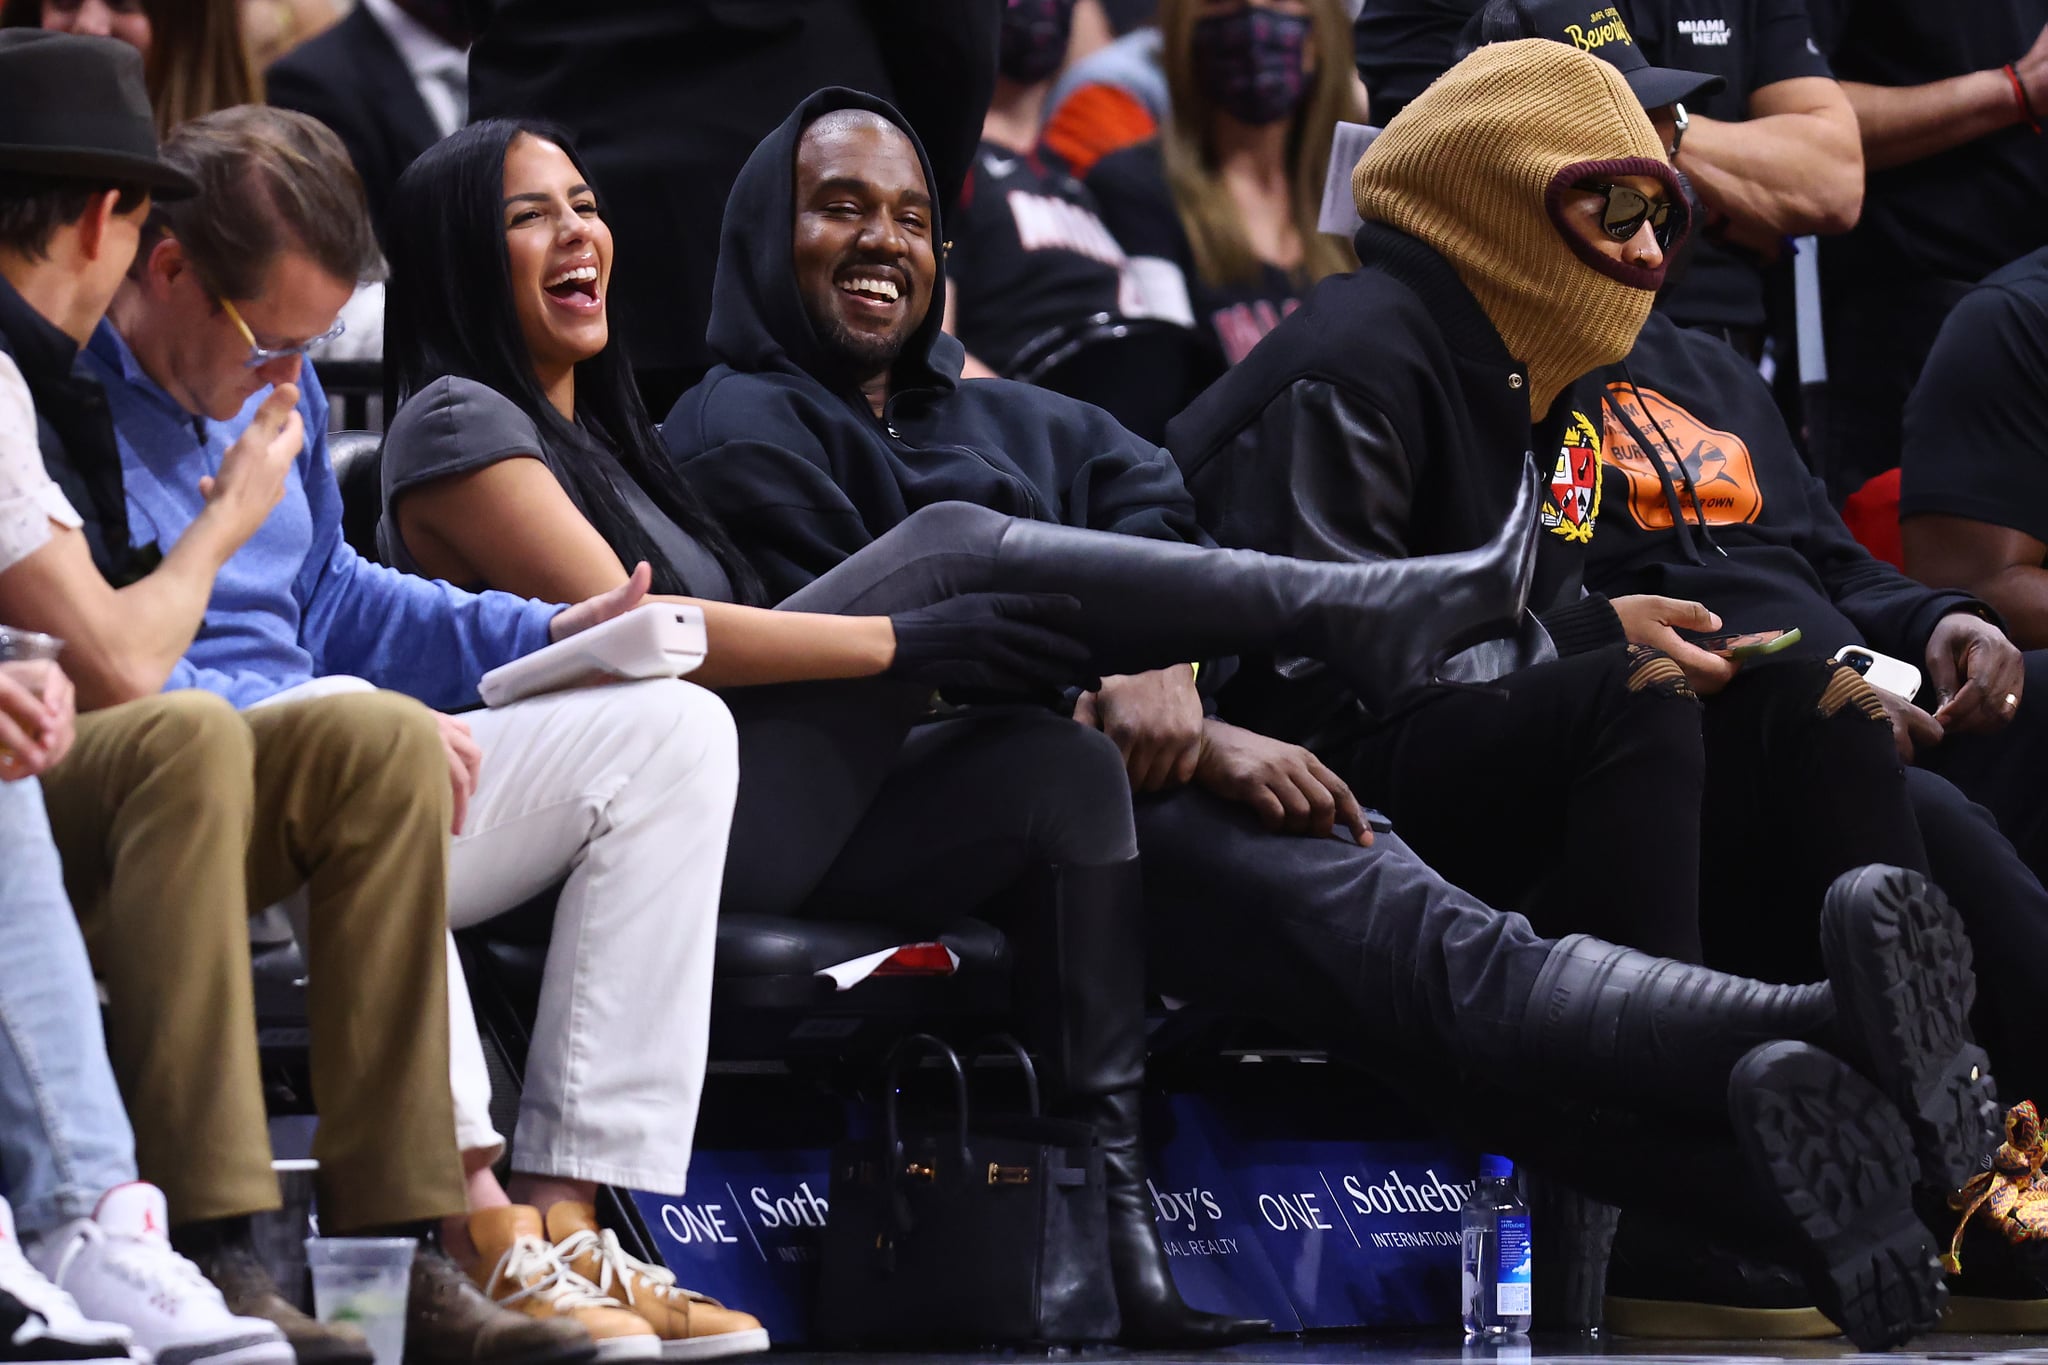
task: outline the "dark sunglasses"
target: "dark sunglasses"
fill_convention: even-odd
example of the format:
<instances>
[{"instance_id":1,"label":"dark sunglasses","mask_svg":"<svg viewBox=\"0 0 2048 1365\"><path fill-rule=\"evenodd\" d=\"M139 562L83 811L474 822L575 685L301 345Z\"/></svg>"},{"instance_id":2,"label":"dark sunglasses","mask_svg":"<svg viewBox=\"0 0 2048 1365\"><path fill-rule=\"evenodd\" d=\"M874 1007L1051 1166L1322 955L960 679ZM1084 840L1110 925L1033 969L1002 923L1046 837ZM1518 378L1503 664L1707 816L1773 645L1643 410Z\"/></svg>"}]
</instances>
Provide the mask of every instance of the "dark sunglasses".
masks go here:
<instances>
[{"instance_id":1,"label":"dark sunglasses","mask_svg":"<svg viewBox=\"0 0 2048 1365\"><path fill-rule=\"evenodd\" d=\"M1647 221L1656 240L1661 248L1669 248L1684 220L1684 211L1665 199L1653 199L1629 187L1617 184L1589 182L1574 187L1583 192L1601 195L1605 201L1601 224L1604 231L1616 241L1630 241Z\"/></svg>"}]
</instances>

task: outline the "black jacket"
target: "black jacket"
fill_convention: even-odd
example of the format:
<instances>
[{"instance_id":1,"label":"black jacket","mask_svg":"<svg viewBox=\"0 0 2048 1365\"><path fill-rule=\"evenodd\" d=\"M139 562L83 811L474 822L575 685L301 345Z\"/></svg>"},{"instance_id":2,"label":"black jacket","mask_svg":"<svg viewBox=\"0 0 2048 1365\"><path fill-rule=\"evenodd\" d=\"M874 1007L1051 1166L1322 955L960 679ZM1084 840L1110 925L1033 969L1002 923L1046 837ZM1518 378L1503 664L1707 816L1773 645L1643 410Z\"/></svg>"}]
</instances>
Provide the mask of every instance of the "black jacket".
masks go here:
<instances>
[{"instance_id":1,"label":"black jacket","mask_svg":"<svg viewBox=\"0 0 2048 1365\"><path fill-rule=\"evenodd\" d=\"M1192 502L1169 455L1135 437L1098 409L1050 392L1003 380L960 381L963 348L940 329L945 281L940 271L925 319L896 364L885 420L877 420L850 377L834 375L801 302L792 261L793 162L803 127L828 110L868 108L911 130L883 100L837 88L813 96L761 144L738 178L727 207L713 296L709 340L721 363L679 400L662 428L663 441L686 479L719 515L778 601L830 569L923 506L946 501L971 502L1019 517L1162 538L1201 541Z\"/></svg>"},{"instance_id":2,"label":"black jacket","mask_svg":"<svg viewBox=\"0 0 2048 1365\"><path fill-rule=\"evenodd\" d=\"M1799 627L1803 637L1791 652L1820 658L1854 642L1918 664L1937 620L1955 611L1990 612L1968 594L1926 588L1870 554L1849 534L1820 481L1810 475L1792 441L1770 389L1750 363L1722 341L1654 314L1625 364L1604 371L1606 436L1603 472L1605 514L1587 566L1587 580L1613 596L1644 592L1700 601L1722 617L1725 630L1745 632Z\"/></svg>"},{"instance_id":3,"label":"black jacket","mask_svg":"<svg viewBox=\"0 0 2048 1365\"><path fill-rule=\"evenodd\" d=\"M619 247L612 289L628 305L612 313L637 367L685 372L692 381L715 362L704 339L725 195L755 146L807 93L842 85L894 100L929 142L938 171L934 198L949 204L971 165L993 89L1002 5L995 0L496 0L470 56L471 116L532 115L562 123L578 139ZM655 412L681 391L678 385L660 397Z\"/></svg>"},{"instance_id":4,"label":"black jacket","mask_svg":"<svg viewBox=\"0 0 2048 1365\"><path fill-rule=\"evenodd\" d=\"M1203 526L1223 544L1331 562L1425 555L1472 549L1492 538L1511 509L1527 452L1536 450L1539 471L1553 475L1532 603L1561 653L1622 641L1621 625L1603 598L1580 596L1582 561L1599 518L1597 430L1583 384L1561 394L1541 431L1530 426L1526 369L1510 355L1480 305L1444 259L1418 239L1369 223L1356 236L1362 269L1320 281L1297 311L1168 426L1167 441L1195 494ZM1239 680L1235 713L1255 728L1295 738L1314 732L1345 704L1321 671L1290 666L1285 686L1249 667ZM1491 663L1533 662L1542 651L1519 646Z\"/></svg>"},{"instance_id":5,"label":"black jacket","mask_svg":"<svg viewBox=\"0 0 2048 1365\"><path fill-rule=\"evenodd\" d=\"M274 61L265 74L267 102L311 115L330 127L342 140L362 181L373 221L381 237L391 193L399 176L441 133L396 45L368 9L358 4L343 20Z\"/></svg>"},{"instance_id":6,"label":"black jacket","mask_svg":"<svg viewBox=\"0 0 2048 1365\"><path fill-rule=\"evenodd\" d=\"M0 278L0 351L11 356L27 385L36 410L39 446L47 472L79 514L94 561L109 582L121 587L145 575L160 558L155 547L131 548L122 466L109 409L100 385L74 370L79 346L32 307L4 278Z\"/></svg>"}]
</instances>

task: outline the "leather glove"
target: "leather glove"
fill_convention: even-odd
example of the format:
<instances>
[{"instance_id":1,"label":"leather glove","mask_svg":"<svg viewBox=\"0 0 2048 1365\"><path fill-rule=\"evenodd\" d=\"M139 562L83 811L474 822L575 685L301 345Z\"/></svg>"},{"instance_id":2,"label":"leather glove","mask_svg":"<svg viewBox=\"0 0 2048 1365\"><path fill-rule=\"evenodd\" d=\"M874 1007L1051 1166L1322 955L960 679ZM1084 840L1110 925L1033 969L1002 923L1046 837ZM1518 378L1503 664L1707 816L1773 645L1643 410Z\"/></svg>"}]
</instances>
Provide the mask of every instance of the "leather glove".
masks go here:
<instances>
[{"instance_id":1,"label":"leather glove","mask_svg":"<svg viewBox=\"0 0 2048 1365\"><path fill-rule=\"evenodd\" d=\"M1090 649L1069 631L1079 618L1082 606L1074 597L1056 594L972 593L892 617L897 651L886 675L938 689L1030 690L1061 687L1077 682L1092 688L1100 683L1090 677Z\"/></svg>"}]
</instances>

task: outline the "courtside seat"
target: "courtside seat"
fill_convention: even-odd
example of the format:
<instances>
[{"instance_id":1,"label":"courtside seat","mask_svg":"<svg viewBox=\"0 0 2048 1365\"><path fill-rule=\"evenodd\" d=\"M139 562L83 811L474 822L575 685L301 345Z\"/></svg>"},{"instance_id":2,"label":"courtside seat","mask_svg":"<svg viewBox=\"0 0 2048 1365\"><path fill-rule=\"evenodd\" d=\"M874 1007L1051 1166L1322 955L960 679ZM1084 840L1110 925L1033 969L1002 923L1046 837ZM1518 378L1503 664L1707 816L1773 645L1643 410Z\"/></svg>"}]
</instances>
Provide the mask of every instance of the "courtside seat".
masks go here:
<instances>
[{"instance_id":1,"label":"courtside seat","mask_svg":"<svg viewBox=\"0 0 2048 1365\"><path fill-rule=\"evenodd\" d=\"M1006 937L986 923L962 916L936 936L959 960L952 976L874 975L841 992L820 972L825 968L900 945L913 936L883 923L735 914L722 916L718 927L712 1002L711 1056L720 1061L783 1059L806 1055L837 1055L885 1049L910 1026L939 1028L947 1020L997 1019L1008 1012L1011 953ZM458 936L474 994L510 1053L523 1054L524 1024L534 1019L552 919L553 893Z\"/></svg>"}]
</instances>

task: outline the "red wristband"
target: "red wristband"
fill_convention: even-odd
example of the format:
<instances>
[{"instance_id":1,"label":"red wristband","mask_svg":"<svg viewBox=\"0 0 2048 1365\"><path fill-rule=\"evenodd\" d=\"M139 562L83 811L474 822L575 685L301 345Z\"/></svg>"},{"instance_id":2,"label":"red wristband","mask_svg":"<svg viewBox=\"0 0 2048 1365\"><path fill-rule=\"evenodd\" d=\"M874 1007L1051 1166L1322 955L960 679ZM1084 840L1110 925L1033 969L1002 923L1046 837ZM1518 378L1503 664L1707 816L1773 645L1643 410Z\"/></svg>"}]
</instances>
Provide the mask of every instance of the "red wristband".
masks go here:
<instances>
[{"instance_id":1,"label":"red wristband","mask_svg":"<svg viewBox=\"0 0 2048 1365\"><path fill-rule=\"evenodd\" d=\"M2013 65L2009 64L2002 69L2012 86L2016 102L2020 111L2022 121L2037 135L2042 133L2043 129L2032 103Z\"/></svg>"}]
</instances>

